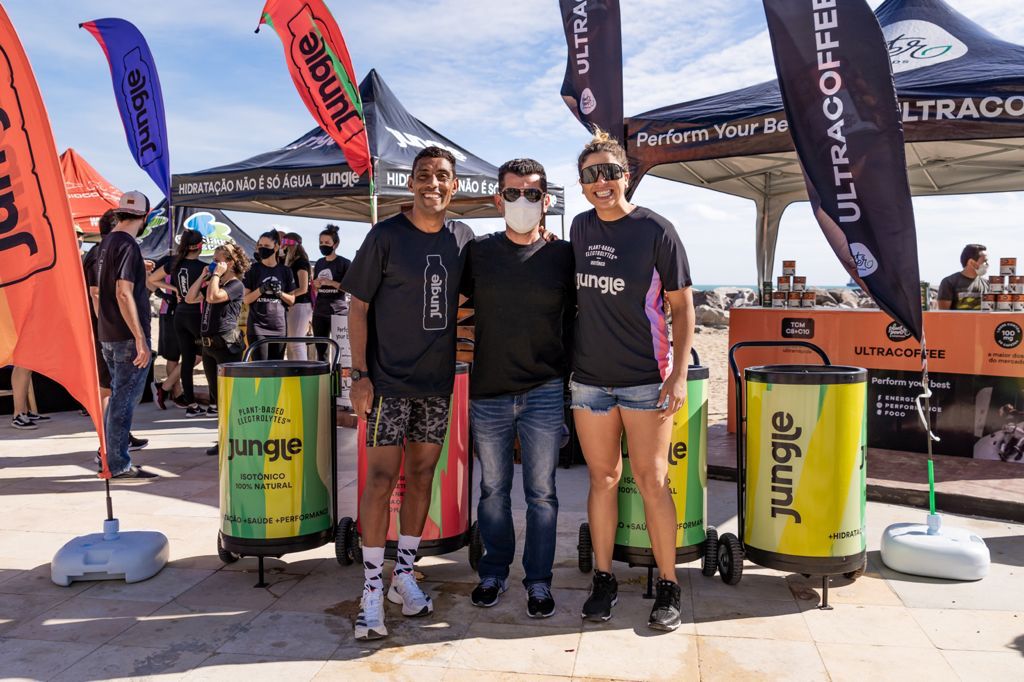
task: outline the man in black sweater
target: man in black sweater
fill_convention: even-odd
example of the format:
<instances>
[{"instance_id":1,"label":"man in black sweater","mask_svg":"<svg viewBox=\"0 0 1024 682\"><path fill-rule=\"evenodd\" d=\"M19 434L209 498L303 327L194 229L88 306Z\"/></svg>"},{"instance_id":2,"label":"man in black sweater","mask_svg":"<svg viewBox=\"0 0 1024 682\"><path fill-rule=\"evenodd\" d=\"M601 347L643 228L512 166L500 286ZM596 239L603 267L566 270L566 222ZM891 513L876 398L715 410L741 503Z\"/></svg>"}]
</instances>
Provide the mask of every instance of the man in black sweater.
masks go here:
<instances>
[{"instance_id":1,"label":"man in black sweater","mask_svg":"<svg viewBox=\"0 0 1024 682\"><path fill-rule=\"evenodd\" d=\"M544 168L533 159L514 159L499 168L499 191L494 200L507 225L504 231L478 238L470 244L463 279L463 293L473 299L476 325L474 362L470 382L470 413L475 448L481 466L481 489L478 507L478 520L485 551L479 565L480 583L471 595L473 604L483 607L494 606L505 589L515 550L515 534L509 501L513 477L513 444L518 434L521 447L524 489L528 506L524 559L528 614L536 619L552 616L556 607L550 590L556 535L557 507L555 472L564 431L563 399L570 344L566 341L575 317L574 261L569 243L545 240L539 228L550 201Z\"/></svg>"}]
</instances>

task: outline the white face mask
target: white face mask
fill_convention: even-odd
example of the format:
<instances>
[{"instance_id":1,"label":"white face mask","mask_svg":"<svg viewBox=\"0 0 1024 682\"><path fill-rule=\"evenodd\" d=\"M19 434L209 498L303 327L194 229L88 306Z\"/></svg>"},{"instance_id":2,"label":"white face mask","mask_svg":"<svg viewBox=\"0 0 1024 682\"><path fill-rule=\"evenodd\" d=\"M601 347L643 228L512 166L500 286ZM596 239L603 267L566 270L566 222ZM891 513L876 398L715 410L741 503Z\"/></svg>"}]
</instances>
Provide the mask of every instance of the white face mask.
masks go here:
<instances>
[{"instance_id":1,"label":"white face mask","mask_svg":"<svg viewBox=\"0 0 1024 682\"><path fill-rule=\"evenodd\" d=\"M542 217L543 200L530 203L525 196L520 196L515 202L504 201L504 216L506 225L519 234L528 234L539 225Z\"/></svg>"},{"instance_id":2,"label":"white face mask","mask_svg":"<svg viewBox=\"0 0 1024 682\"><path fill-rule=\"evenodd\" d=\"M979 276L984 276L988 271L989 263L986 261L976 267L976 271Z\"/></svg>"}]
</instances>

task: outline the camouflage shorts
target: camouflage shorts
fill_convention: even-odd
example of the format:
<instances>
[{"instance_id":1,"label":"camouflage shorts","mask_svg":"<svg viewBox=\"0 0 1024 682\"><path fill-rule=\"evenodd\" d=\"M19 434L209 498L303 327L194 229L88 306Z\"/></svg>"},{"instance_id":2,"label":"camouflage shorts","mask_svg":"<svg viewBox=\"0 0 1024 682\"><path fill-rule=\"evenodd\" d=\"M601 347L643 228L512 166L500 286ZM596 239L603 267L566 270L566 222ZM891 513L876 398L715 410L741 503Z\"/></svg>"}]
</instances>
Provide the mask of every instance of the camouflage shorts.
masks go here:
<instances>
[{"instance_id":1,"label":"camouflage shorts","mask_svg":"<svg viewBox=\"0 0 1024 682\"><path fill-rule=\"evenodd\" d=\"M450 396L431 396L430 397L400 398L377 397L372 411L367 421L366 440L366 447L401 446L408 442L442 445L447 434Z\"/></svg>"}]
</instances>

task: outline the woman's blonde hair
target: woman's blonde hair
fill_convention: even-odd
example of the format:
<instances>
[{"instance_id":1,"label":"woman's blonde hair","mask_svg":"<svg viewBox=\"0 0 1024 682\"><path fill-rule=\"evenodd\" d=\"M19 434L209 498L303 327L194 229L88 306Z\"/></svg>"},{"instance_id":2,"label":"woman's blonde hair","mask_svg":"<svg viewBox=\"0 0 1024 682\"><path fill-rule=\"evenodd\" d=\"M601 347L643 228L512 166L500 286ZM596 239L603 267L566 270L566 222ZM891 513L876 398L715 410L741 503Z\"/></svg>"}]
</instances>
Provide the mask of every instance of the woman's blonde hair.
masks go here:
<instances>
[{"instance_id":1,"label":"woman's blonde hair","mask_svg":"<svg viewBox=\"0 0 1024 682\"><path fill-rule=\"evenodd\" d=\"M582 170L586 158L593 154L604 152L610 154L623 168L628 170L628 158L625 150L620 143L616 140L607 132L595 126L593 130L593 138L584 147L578 158L578 172Z\"/></svg>"}]
</instances>

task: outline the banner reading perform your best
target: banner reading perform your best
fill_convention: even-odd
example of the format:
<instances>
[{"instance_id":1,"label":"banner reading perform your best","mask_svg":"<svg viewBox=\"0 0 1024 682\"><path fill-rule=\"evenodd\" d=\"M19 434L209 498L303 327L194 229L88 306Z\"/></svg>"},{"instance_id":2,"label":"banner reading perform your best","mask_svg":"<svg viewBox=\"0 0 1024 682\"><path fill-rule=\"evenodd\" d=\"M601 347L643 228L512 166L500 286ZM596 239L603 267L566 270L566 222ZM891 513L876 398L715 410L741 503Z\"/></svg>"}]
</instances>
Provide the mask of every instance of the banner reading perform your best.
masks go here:
<instances>
[{"instance_id":1,"label":"banner reading perform your best","mask_svg":"<svg viewBox=\"0 0 1024 682\"><path fill-rule=\"evenodd\" d=\"M888 48L876 18L865 0L763 0L783 100L794 143L803 169L813 212L833 250L852 277L858 279L882 309L907 328L918 341L923 338L915 223L906 169L902 123L893 81Z\"/></svg>"},{"instance_id":2,"label":"banner reading perform your best","mask_svg":"<svg viewBox=\"0 0 1024 682\"><path fill-rule=\"evenodd\" d=\"M81 24L98 42L106 55L111 73L115 98L124 127L128 145L137 163L151 178L166 198L170 198L170 167L165 114L162 93L155 63L145 39L134 25L122 19L106 18Z\"/></svg>"},{"instance_id":3,"label":"banner reading perform your best","mask_svg":"<svg viewBox=\"0 0 1024 682\"><path fill-rule=\"evenodd\" d=\"M624 144L622 52L620 7L618 0L560 0L561 15L568 49L566 70L561 92L563 99L576 118L590 130L595 126L607 132L615 139Z\"/></svg>"},{"instance_id":4,"label":"banner reading perform your best","mask_svg":"<svg viewBox=\"0 0 1024 682\"><path fill-rule=\"evenodd\" d=\"M103 477L108 477L96 361L87 294L76 237L48 116L27 58L12 24L0 5L0 366L11 364L43 374L60 384L89 411L99 437Z\"/></svg>"},{"instance_id":5,"label":"banner reading perform your best","mask_svg":"<svg viewBox=\"0 0 1024 682\"><path fill-rule=\"evenodd\" d=\"M276 31L284 46L286 62L298 93L321 128L331 136L341 149L350 168L360 176L373 170L359 88L343 36L333 17L321 0L267 0L259 24L267 24Z\"/></svg>"}]
</instances>

